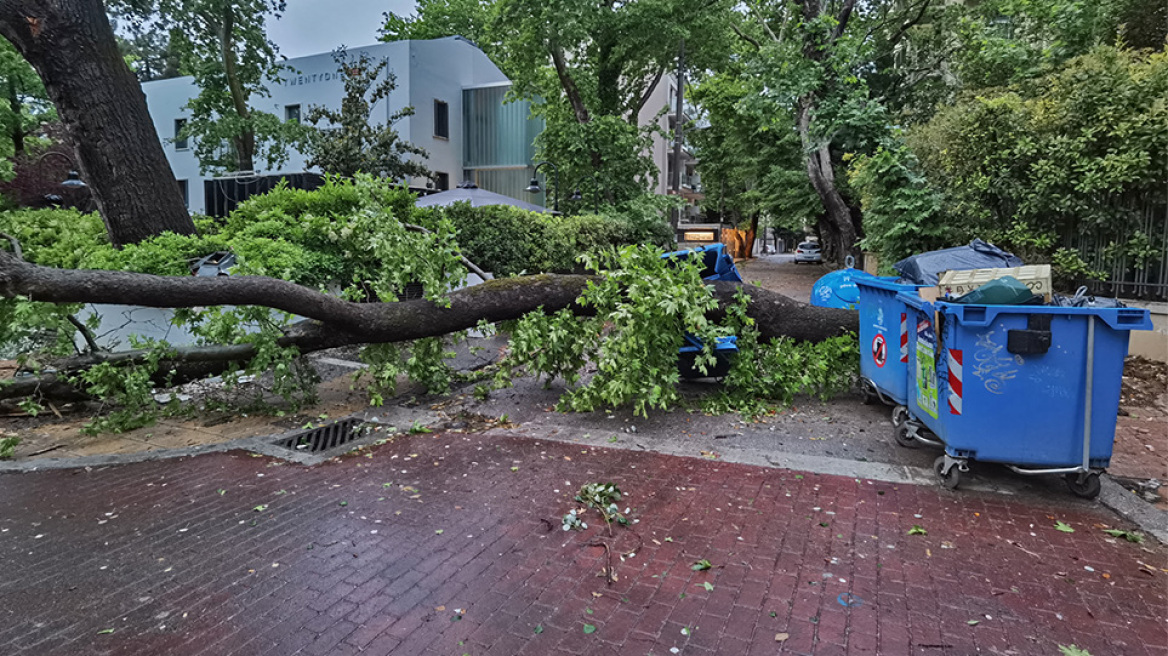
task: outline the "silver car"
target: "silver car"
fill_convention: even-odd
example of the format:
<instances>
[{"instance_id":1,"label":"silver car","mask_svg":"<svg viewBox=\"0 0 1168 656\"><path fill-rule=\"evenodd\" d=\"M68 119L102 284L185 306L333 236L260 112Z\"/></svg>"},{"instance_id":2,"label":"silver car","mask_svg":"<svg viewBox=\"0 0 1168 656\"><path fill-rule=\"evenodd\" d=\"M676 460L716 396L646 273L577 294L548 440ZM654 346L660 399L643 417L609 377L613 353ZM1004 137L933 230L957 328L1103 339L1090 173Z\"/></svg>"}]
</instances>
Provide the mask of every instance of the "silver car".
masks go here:
<instances>
[{"instance_id":1,"label":"silver car","mask_svg":"<svg viewBox=\"0 0 1168 656\"><path fill-rule=\"evenodd\" d=\"M803 242L798 245L795 251L795 256L794 260L796 264L803 263L808 263L817 264L822 263L822 258L820 244L813 242Z\"/></svg>"}]
</instances>

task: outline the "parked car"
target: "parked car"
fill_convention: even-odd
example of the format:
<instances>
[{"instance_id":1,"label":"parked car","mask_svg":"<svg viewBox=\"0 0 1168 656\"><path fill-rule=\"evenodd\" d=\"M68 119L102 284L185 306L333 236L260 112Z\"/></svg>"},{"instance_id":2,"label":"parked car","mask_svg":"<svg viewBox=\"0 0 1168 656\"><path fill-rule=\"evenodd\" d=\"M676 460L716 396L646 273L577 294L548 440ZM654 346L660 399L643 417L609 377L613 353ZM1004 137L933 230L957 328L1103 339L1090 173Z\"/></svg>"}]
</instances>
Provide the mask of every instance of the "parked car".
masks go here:
<instances>
[{"instance_id":1,"label":"parked car","mask_svg":"<svg viewBox=\"0 0 1168 656\"><path fill-rule=\"evenodd\" d=\"M817 264L822 262L821 249L819 244L814 242L803 242L798 245L795 251L795 256L794 260L796 264L801 263L808 263Z\"/></svg>"}]
</instances>

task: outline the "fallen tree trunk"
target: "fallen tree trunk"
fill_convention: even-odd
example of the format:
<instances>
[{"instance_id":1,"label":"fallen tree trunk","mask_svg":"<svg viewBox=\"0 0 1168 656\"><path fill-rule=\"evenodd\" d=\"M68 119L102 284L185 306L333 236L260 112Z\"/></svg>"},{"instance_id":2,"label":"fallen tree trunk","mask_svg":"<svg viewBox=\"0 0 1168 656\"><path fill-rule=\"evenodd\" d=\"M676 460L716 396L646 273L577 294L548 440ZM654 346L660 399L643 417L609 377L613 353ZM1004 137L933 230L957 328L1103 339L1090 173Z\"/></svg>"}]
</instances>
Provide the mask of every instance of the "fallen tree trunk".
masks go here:
<instances>
[{"instance_id":1,"label":"fallen tree trunk","mask_svg":"<svg viewBox=\"0 0 1168 656\"><path fill-rule=\"evenodd\" d=\"M118 271L53 269L28 263L12 253L0 250L0 298L22 296L38 302L118 304L166 308L184 308L223 305L262 306L303 316L307 319L289 327L279 344L297 348L301 354L349 345L400 342L443 335L472 328L482 321L494 322L516 319L532 311L554 312L567 308L582 316L592 312L575 302L592 277L581 275L538 275L496 280L450 293L448 308L423 299L388 303L353 303L278 279L245 276L212 278L159 276ZM805 341L817 341L859 330L856 312L814 307L760 287L717 281L710 286L721 307L711 313L711 319L720 319L741 288L749 297L748 315L754 319L762 339L785 337ZM256 355L251 344L179 347L159 368L173 385L217 374ZM148 351L101 352L97 351L53 363L58 372L75 372L103 362L127 364L144 361ZM60 390L63 383L56 374L14 380L0 387L0 400Z\"/></svg>"}]
</instances>

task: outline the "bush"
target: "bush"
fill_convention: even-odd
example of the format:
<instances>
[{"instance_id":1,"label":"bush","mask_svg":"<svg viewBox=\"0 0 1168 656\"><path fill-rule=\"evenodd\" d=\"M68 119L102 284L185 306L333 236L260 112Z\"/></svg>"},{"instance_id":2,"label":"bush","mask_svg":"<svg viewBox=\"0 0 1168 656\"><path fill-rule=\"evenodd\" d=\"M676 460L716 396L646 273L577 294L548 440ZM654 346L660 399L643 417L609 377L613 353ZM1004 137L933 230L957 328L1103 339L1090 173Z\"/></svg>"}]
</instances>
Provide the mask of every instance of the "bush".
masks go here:
<instances>
[{"instance_id":1,"label":"bush","mask_svg":"<svg viewBox=\"0 0 1168 656\"><path fill-rule=\"evenodd\" d=\"M45 266L65 268L78 268L94 250L104 247L109 249L109 242L105 227L99 215L92 213L84 214L72 209L23 209L0 212L0 231L21 241L24 259ZM2 248L9 248L5 243Z\"/></svg>"},{"instance_id":2,"label":"bush","mask_svg":"<svg viewBox=\"0 0 1168 656\"><path fill-rule=\"evenodd\" d=\"M624 209L609 209L607 214L590 214L562 216L527 211L507 206L472 207L467 203L458 203L441 210L443 217L455 225L458 243L466 257L484 269L498 275L517 275L523 273L566 272L581 270L576 261L578 257L628 245L645 244L668 246L673 232L662 216L653 206L632 204Z\"/></svg>"}]
</instances>

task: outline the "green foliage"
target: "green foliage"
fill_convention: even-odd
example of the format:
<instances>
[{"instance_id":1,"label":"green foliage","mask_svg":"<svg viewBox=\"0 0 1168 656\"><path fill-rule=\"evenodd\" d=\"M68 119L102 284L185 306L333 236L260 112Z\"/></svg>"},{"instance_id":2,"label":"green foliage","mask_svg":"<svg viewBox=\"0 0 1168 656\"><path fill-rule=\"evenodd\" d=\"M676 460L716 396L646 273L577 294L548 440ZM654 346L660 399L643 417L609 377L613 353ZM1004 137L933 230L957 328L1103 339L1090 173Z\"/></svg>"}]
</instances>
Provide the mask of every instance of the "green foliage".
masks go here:
<instances>
[{"instance_id":1,"label":"green foliage","mask_svg":"<svg viewBox=\"0 0 1168 656\"><path fill-rule=\"evenodd\" d=\"M639 197L619 208L606 208L606 214L561 216L527 211L508 206L471 207L468 203L458 203L444 209L441 214L454 225L457 231L457 242L468 259L497 276L549 272L565 272L574 270L577 254L597 253L610 248L641 243L662 245L670 241L671 233L659 202Z\"/></svg>"},{"instance_id":2,"label":"green foliage","mask_svg":"<svg viewBox=\"0 0 1168 656\"><path fill-rule=\"evenodd\" d=\"M281 14L286 4L282 0L159 0L156 11L163 23L171 28L170 45L180 58L182 73L193 76L200 93L187 104L192 114L180 138L192 138L194 151L203 171L255 171L261 162L269 168L276 168L287 160L289 147L303 138L303 126L250 106L253 98L268 96L267 84L279 82L284 66L278 62L276 46L266 36L267 17Z\"/></svg>"},{"instance_id":3,"label":"green foliage","mask_svg":"<svg viewBox=\"0 0 1168 656\"><path fill-rule=\"evenodd\" d=\"M523 366L536 375L565 376L572 387L561 397L560 408L583 411L631 404L635 413L645 416L650 408L666 409L679 401L677 357L684 331L696 335L709 345L726 332L706 320L705 313L717 305L701 279L701 262L696 258L674 260L661 258L659 249L629 246L612 253L582 257L589 269L600 275L600 280L590 283L577 302L596 311L596 317L574 320L565 312L549 316L532 313L516 326L517 346L511 353L511 366ZM576 387L586 352L591 351L597 374ZM712 348L708 346L698 357L697 366L704 370L715 363Z\"/></svg>"},{"instance_id":4,"label":"green foliage","mask_svg":"<svg viewBox=\"0 0 1168 656\"><path fill-rule=\"evenodd\" d=\"M21 443L21 438L17 436L4 436L0 438L0 460L12 458L15 452L16 447Z\"/></svg>"},{"instance_id":5,"label":"green foliage","mask_svg":"<svg viewBox=\"0 0 1168 656\"><path fill-rule=\"evenodd\" d=\"M575 497L576 501L583 504L590 509L595 509L600 513L607 525L615 521L623 526L629 523L627 517L621 513L617 504L622 498L622 494L618 486L613 483L590 483L582 486Z\"/></svg>"},{"instance_id":6,"label":"green foliage","mask_svg":"<svg viewBox=\"0 0 1168 656\"><path fill-rule=\"evenodd\" d=\"M864 214L866 237L861 243L863 249L879 253L883 261L895 262L912 254L936 249L953 242L956 231L939 219L942 202L935 190L928 186L911 151L901 141L890 141L870 155L861 155L854 159L848 172L849 181L858 194Z\"/></svg>"},{"instance_id":7,"label":"green foliage","mask_svg":"<svg viewBox=\"0 0 1168 656\"><path fill-rule=\"evenodd\" d=\"M933 187L942 195L944 211L935 214L938 224L959 228L970 235L1002 232L1001 226L1023 225L1035 242L1020 245L1035 248L1043 242L1038 261L1058 261L1067 280L1091 275L1071 251L1054 251L1055 244L1072 234L1107 239L1129 234L1112 254L1128 254L1139 264L1164 256L1141 245L1140 236L1130 234L1126 228L1140 199L1163 194L1163 163L1168 157L1168 108L1162 100L1168 96L1168 51L1150 53L1100 46L1044 77L967 99L941 111L927 124L908 131L908 139Z\"/></svg>"},{"instance_id":8,"label":"green foliage","mask_svg":"<svg viewBox=\"0 0 1168 656\"><path fill-rule=\"evenodd\" d=\"M93 250L109 245L105 227L99 215L95 213L84 214L70 209L29 209L0 212L0 231L21 241L24 258L32 263L63 268L79 268ZM0 247L8 248L7 241L0 241Z\"/></svg>"},{"instance_id":9,"label":"green foliage","mask_svg":"<svg viewBox=\"0 0 1168 656\"><path fill-rule=\"evenodd\" d=\"M425 159L427 152L401 139L394 127L398 121L415 113L411 105L397 111L382 124L371 118L372 106L387 99L396 86L396 76L391 72L384 72L388 65L388 60L375 61L365 53L355 56L347 55L342 49L332 53L345 86L345 93L338 111L319 105L312 105L304 118L316 128L309 133L306 143L309 156L305 166L319 168L327 173L350 177L360 172L396 180L426 176L430 173L421 162L410 159L413 155Z\"/></svg>"}]
</instances>

